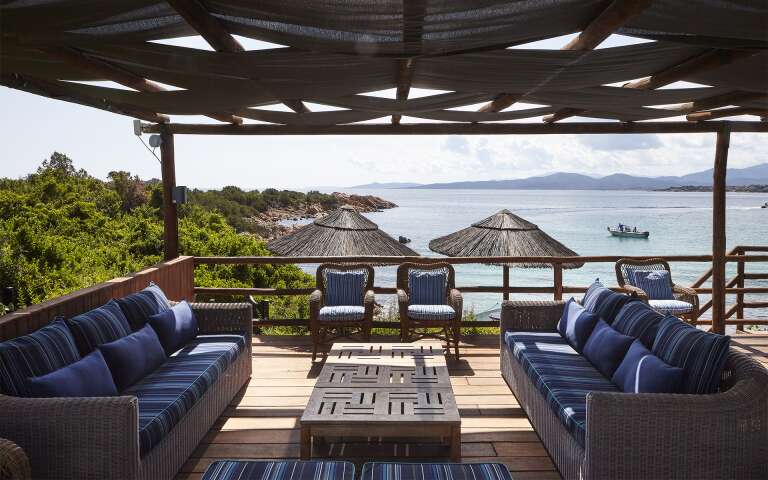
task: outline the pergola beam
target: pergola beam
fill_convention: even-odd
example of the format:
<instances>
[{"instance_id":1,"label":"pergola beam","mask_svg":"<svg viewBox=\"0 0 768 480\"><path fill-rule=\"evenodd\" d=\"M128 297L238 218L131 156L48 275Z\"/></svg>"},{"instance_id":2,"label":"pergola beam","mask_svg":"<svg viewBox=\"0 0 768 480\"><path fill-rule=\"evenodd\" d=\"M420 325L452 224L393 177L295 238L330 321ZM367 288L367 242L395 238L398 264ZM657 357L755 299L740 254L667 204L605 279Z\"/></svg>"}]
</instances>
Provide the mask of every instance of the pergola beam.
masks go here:
<instances>
[{"instance_id":1,"label":"pergola beam","mask_svg":"<svg viewBox=\"0 0 768 480\"><path fill-rule=\"evenodd\" d=\"M564 46L561 50L576 51L589 51L595 48L630 19L645 10L652 2L651 0L615 0L592 21L588 24L580 34ZM502 93L491 102L480 108L479 112L499 112L509 107L524 97L526 93Z\"/></svg>"},{"instance_id":2,"label":"pergola beam","mask_svg":"<svg viewBox=\"0 0 768 480\"><path fill-rule=\"evenodd\" d=\"M407 52L411 47L416 49L412 52L417 54L421 53L421 45L423 32L426 2L412 1L403 1L402 39ZM396 100L399 102L406 102L408 98L412 82L415 58L407 58L399 61L398 64L396 83ZM402 117L399 113L391 116L391 124L398 125Z\"/></svg>"},{"instance_id":3,"label":"pergola beam","mask_svg":"<svg viewBox=\"0 0 768 480\"><path fill-rule=\"evenodd\" d=\"M234 53L246 52L244 48L237 39L230 34L217 18L213 16L199 0L168 0L168 4L183 17L186 22L217 52ZM283 104L298 114L310 112L310 110L301 100L289 99L279 99Z\"/></svg>"},{"instance_id":4,"label":"pergola beam","mask_svg":"<svg viewBox=\"0 0 768 480\"><path fill-rule=\"evenodd\" d=\"M704 98L698 100L677 105L665 109L670 111L679 112L682 114L693 112L718 108L733 105L744 102L768 100L768 94L757 92L746 92L740 91L738 92L731 92Z\"/></svg>"},{"instance_id":5,"label":"pergola beam","mask_svg":"<svg viewBox=\"0 0 768 480\"><path fill-rule=\"evenodd\" d=\"M397 85L396 98L398 102L406 102L410 91L413 73L413 59L409 59L405 60L400 60L398 64ZM394 126L400 124L401 116L399 113L391 116L391 122Z\"/></svg>"},{"instance_id":6,"label":"pergola beam","mask_svg":"<svg viewBox=\"0 0 768 480\"><path fill-rule=\"evenodd\" d=\"M753 115L763 117L768 116L768 108L736 107L732 108L725 108L718 110L701 111L688 114L686 118L689 121L704 121L727 117L743 115Z\"/></svg>"},{"instance_id":7,"label":"pergola beam","mask_svg":"<svg viewBox=\"0 0 768 480\"><path fill-rule=\"evenodd\" d=\"M50 47L42 50L47 54L65 62L76 68L92 74L100 78L114 82L141 92L163 92L168 90L161 85L142 77L102 59L96 58L74 48L68 47ZM212 113L205 116L227 123L241 124L243 119L234 115L225 113Z\"/></svg>"}]
</instances>

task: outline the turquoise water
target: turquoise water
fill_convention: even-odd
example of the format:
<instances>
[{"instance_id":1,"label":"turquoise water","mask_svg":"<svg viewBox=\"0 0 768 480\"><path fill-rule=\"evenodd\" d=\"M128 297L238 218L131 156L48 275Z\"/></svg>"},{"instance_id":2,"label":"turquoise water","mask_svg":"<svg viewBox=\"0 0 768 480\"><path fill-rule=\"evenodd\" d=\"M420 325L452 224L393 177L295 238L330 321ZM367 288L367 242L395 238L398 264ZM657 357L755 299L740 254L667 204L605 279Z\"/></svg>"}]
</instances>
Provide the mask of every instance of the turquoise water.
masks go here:
<instances>
[{"instance_id":1,"label":"turquoise water","mask_svg":"<svg viewBox=\"0 0 768 480\"><path fill-rule=\"evenodd\" d=\"M431 239L459 230L506 207L537 226L581 255L683 255L711 253L712 193L621 191L448 190L389 189L384 190L357 190L353 193L375 195L397 203L398 208L365 215L394 237L402 235L412 239L411 248L423 255L438 256L427 248ZM729 249L737 245L768 245L768 210L759 207L768 200L768 194L729 193L727 199L727 244ZM616 281L612 263L588 264L581 268L564 272L564 284L574 286L586 286L596 278L615 286ZM501 267L480 265L459 265L457 269L457 285L501 285ZM510 280L511 285L552 286L552 269L511 269ZM673 263L673 281L688 286L709 267L704 263ZM464 305L478 313L499 307L500 294L466 294ZM606 231L606 227L620 222L650 231L650 239L630 239L613 237ZM376 284L380 286L395 286L395 268L377 268ZM748 264L747 272L768 271L768 264ZM751 281L748 286L768 286L768 282ZM768 318L768 311L755 311L755 315ZM758 300L759 295L746 297ZM380 303L388 300L382 296Z\"/></svg>"}]
</instances>

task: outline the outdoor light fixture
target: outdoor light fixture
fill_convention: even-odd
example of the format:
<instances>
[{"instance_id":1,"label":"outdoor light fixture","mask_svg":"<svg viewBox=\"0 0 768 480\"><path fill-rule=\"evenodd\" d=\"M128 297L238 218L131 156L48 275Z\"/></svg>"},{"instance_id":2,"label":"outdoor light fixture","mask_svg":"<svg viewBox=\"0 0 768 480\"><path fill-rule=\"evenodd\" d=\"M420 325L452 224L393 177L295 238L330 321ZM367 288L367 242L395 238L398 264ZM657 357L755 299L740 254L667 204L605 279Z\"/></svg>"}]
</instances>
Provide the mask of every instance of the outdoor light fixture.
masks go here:
<instances>
[{"instance_id":1,"label":"outdoor light fixture","mask_svg":"<svg viewBox=\"0 0 768 480\"><path fill-rule=\"evenodd\" d=\"M178 204L176 205L187 203L187 193L188 191L186 186L175 186L173 192L172 199L173 203Z\"/></svg>"}]
</instances>

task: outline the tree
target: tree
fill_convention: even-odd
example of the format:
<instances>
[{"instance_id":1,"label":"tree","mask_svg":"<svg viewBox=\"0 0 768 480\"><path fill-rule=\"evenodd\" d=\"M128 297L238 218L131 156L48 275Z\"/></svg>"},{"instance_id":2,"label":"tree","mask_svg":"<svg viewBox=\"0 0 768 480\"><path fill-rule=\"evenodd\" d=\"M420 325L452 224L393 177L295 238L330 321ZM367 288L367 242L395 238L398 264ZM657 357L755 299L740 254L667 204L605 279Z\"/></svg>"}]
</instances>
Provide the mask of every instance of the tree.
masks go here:
<instances>
[{"instance_id":1,"label":"tree","mask_svg":"<svg viewBox=\"0 0 768 480\"><path fill-rule=\"evenodd\" d=\"M111 186L117 193L121 200L121 210L124 212L130 212L135 208L147 202L147 193L143 181L137 176L131 176L130 172L122 171L111 171L108 175L111 181Z\"/></svg>"}]
</instances>

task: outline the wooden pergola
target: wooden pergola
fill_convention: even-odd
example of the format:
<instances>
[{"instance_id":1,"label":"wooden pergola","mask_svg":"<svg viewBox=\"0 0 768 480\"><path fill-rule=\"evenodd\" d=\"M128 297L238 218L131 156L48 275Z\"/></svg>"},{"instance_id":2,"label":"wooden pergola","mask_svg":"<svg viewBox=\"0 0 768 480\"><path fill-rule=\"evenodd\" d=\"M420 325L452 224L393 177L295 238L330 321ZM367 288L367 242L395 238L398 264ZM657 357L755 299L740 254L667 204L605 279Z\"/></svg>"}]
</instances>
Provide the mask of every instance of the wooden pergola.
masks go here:
<instances>
[{"instance_id":1,"label":"wooden pergola","mask_svg":"<svg viewBox=\"0 0 768 480\"><path fill-rule=\"evenodd\" d=\"M177 211L171 195L175 186L174 135L449 135L716 133L713 187L712 290L713 330L724 331L725 279L725 177L731 132L768 132L768 4L751 2L612 0L533 2L488 0L361 0L357 2L206 0L66 2L11 2L0 5L0 85L145 120L141 131L161 134L166 259L178 257ZM197 34L213 48L209 51L159 44L154 41ZM534 41L580 32L559 50L512 48ZM596 48L614 32L649 41L631 46ZM249 52L232 34L288 46ZM171 122L169 115L206 115L218 123L192 124ZM409 98L411 87L442 91L425 97ZM113 81L131 90L83 84L82 81ZM390 88L396 89L393 100L366 94ZM752 121L720 121L716 119L747 115L755 117ZM333 107L330 111L312 111L307 103ZM678 81L697 83L699 87L675 88ZM428 123L404 123L404 117L420 118ZM573 116L595 121L561 122ZM264 108L283 104L289 112Z\"/></svg>"}]
</instances>

